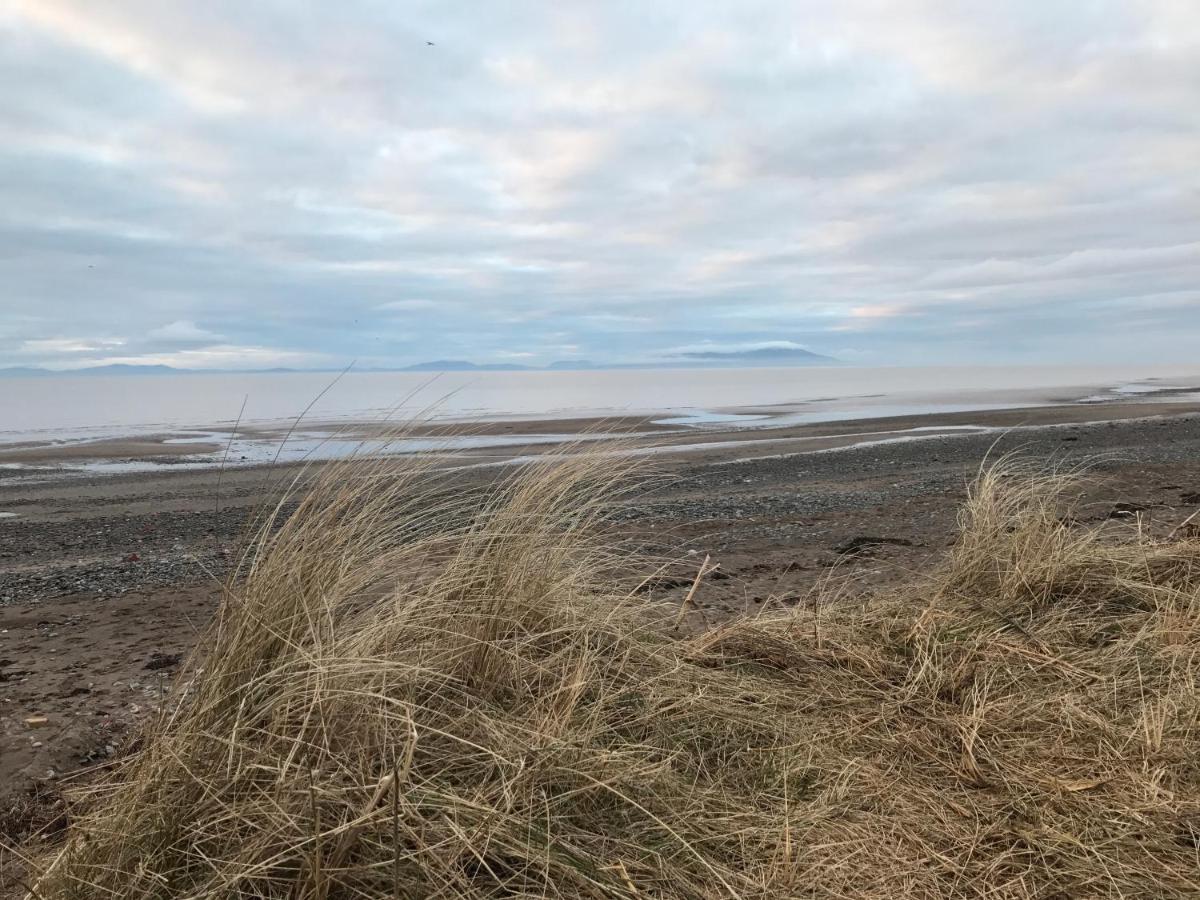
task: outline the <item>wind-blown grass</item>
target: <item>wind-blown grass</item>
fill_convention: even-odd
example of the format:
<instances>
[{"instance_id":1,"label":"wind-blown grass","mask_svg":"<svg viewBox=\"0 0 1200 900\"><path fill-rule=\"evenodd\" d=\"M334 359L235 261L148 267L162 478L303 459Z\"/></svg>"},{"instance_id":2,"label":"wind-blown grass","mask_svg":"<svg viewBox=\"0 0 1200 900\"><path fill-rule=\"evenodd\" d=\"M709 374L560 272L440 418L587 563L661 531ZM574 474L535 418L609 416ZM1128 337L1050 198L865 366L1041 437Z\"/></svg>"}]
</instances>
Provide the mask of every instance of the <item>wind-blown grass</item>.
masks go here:
<instances>
[{"instance_id":1,"label":"wind-blown grass","mask_svg":"<svg viewBox=\"0 0 1200 900\"><path fill-rule=\"evenodd\" d=\"M985 473L964 508L960 540L941 570L871 605L817 602L693 632L673 629L675 611L650 606L636 591L636 561L617 554L602 524L606 498L627 476L603 456L528 465L481 496L456 496L412 459L331 466L281 528L265 527L170 707L119 770L77 803L64 846L43 862L38 898L399 897L407 898L1192 897L1200 893L1200 703L1200 543L1130 538L1117 544L1061 523L1060 481Z\"/></svg>"}]
</instances>

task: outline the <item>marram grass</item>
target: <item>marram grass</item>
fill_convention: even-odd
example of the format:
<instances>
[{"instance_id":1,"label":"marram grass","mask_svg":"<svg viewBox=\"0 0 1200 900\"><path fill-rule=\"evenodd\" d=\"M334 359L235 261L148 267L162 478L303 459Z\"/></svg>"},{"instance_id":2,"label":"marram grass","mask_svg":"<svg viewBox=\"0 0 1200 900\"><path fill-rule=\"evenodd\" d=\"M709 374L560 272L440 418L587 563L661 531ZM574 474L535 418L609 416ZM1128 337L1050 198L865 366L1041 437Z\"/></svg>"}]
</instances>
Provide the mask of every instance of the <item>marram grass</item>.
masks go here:
<instances>
[{"instance_id":1,"label":"marram grass","mask_svg":"<svg viewBox=\"0 0 1200 900\"><path fill-rule=\"evenodd\" d=\"M674 630L675 610L659 610L634 593L637 560L616 554L603 526L604 500L625 478L608 456L528 465L481 495L457 496L411 460L332 465L279 529L264 527L166 713L148 728L138 749L102 783L77 799L64 845L40 861L32 892L42 900L98 898L1035 898L1200 896L1200 545L1194 539L1157 543L1132 535L1116 543L1060 522L1060 482L993 471L982 476L963 511L960 539L941 570L868 605L818 601L698 631Z\"/></svg>"}]
</instances>

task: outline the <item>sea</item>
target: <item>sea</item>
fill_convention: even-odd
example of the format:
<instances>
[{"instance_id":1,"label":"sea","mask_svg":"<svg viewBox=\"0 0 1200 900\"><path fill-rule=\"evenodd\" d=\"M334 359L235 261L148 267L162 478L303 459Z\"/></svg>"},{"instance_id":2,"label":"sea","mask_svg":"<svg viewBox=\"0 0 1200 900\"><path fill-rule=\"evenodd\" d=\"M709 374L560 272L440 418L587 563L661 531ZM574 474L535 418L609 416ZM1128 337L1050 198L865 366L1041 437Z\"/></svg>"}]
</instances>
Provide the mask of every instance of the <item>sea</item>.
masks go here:
<instances>
[{"instance_id":1,"label":"sea","mask_svg":"<svg viewBox=\"0 0 1200 900\"><path fill-rule=\"evenodd\" d=\"M960 367L829 367L543 371L280 373L233 373L141 375L67 375L0 378L0 444L67 441L228 428L239 418L244 425L277 425L301 418L309 424L415 418L467 422L656 415L668 423L703 425L768 418L780 424L1076 402L1100 402L1140 394L1181 399L1200 399L1200 364L1190 365L996 366Z\"/></svg>"}]
</instances>

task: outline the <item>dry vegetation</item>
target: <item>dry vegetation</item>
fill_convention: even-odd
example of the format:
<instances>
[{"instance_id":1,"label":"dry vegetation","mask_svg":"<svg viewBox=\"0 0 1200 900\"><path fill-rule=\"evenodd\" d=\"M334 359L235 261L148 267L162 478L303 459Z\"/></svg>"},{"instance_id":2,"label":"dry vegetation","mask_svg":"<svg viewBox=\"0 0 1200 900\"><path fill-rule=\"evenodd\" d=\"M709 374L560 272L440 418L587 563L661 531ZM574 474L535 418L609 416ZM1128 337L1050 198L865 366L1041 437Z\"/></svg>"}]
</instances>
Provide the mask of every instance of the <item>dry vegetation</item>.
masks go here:
<instances>
[{"instance_id":1,"label":"dry vegetation","mask_svg":"<svg viewBox=\"0 0 1200 900\"><path fill-rule=\"evenodd\" d=\"M963 511L961 539L944 568L882 602L812 601L711 629L674 631L675 609L660 611L610 577L617 565L597 501L623 479L610 458L524 468L481 500L440 493L411 462L333 468L279 531L262 531L259 550L227 600L169 715L150 725L138 750L90 794L77 798L64 846L39 860L38 898L397 897L410 898L1193 897L1200 893L1200 662L1200 543L1188 536L1157 544L1132 533L1118 542L1063 524L1059 480L984 474Z\"/></svg>"}]
</instances>

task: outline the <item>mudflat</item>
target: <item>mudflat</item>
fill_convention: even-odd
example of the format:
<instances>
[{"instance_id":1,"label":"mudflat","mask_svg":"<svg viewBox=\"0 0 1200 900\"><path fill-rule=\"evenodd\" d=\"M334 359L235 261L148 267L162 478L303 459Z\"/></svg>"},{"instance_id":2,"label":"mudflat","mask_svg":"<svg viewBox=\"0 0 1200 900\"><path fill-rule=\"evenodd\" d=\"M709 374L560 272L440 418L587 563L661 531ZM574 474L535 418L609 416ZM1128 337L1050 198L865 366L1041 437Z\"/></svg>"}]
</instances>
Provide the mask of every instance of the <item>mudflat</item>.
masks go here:
<instances>
[{"instance_id":1,"label":"mudflat","mask_svg":"<svg viewBox=\"0 0 1200 900\"><path fill-rule=\"evenodd\" d=\"M642 453L659 478L612 510L617 529L667 562L658 578L640 588L649 600L679 603L706 557L720 567L700 583L695 604L703 617L717 619L805 601L814 583L844 580L847 602L863 602L895 581L936 564L953 538L956 513L971 480L986 461L1012 451L1057 469L1085 469L1075 522L1167 534L1200 507L1200 405L1181 403L1126 403L1101 407L1074 405L756 429L676 431L628 417L616 425L633 436L595 451ZM37 482L12 475L0 481L0 794L0 807L35 790L49 797L64 780L76 779L120 753L136 724L156 709L180 663L213 612L254 517L287 484L316 472L282 464L272 468L172 469L132 475L82 476ZM464 492L484 486L517 457L547 451L547 445L521 445L519 435L563 425L511 422L514 444L449 455L442 462ZM25 804L28 816L0 816L0 825L18 832L53 806ZM572 422L571 432L603 424Z\"/></svg>"}]
</instances>

